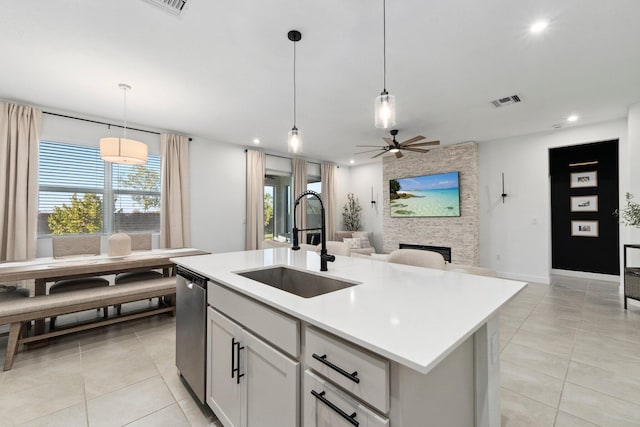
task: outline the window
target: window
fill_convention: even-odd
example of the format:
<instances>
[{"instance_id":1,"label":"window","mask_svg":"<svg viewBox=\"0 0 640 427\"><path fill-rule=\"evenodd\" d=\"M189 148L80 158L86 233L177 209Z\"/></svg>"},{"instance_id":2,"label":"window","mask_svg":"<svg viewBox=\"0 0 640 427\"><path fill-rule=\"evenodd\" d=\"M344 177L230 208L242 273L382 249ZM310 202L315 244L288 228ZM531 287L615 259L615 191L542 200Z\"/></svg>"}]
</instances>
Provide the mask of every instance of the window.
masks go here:
<instances>
[{"instance_id":1,"label":"window","mask_svg":"<svg viewBox=\"0 0 640 427\"><path fill-rule=\"evenodd\" d=\"M265 175L264 198L264 217L265 221L264 228L264 239L276 239L281 238L290 239L291 221L291 175Z\"/></svg>"},{"instance_id":2,"label":"window","mask_svg":"<svg viewBox=\"0 0 640 427\"><path fill-rule=\"evenodd\" d=\"M117 231L133 232L138 231L159 231L160 223L160 156L149 154L147 164L138 166L112 164L101 160L98 147L85 146L45 141L41 141L39 157L39 196L38 235L63 234L78 234L111 233Z\"/></svg>"},{"instance_id":3,"label":"window","mask_svg":"<svg viewBox=\"0 0 640 427\"><path fill-rule=\"evenodd\" d=\"M292 176L288 174L287 175L265 174L264 197L264 239L285 239L289 241L291 237L292 221L292 206L293 202L291 193L292 183ZM320 228L321 224L320 205L316 198L307 198L307 228ZM308 179L307 190L312 190L321 194L321 183L319 178L310 176ZM310 232L307 237L308 243L312 244L319 243L320 239L320 232Z\"/></svg>"}]
</instances>

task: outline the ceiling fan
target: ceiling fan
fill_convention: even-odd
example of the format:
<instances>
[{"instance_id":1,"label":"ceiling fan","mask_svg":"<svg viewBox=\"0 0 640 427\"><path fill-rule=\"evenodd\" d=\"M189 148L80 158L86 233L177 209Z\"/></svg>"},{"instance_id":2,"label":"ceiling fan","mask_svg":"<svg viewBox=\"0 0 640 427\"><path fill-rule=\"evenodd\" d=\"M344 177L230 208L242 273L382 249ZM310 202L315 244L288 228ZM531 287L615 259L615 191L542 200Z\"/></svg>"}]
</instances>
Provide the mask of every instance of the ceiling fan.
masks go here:
<instances>
[{"instance_id":1,"label":"ceiling fan","mask_svg":"<svg viewBox=\"0 0 640 427\"><path fill-rule=\"evenodd\" d=\"M368 150L356 153L354 154L361 154L381 150L381 152L373 156L372 159L378 157L388 152L395 154L396 158L400 158L403 157L401 150L405 150L414 152L427 153L430 149L416 148L417 147L432 146L439 145L441 141L418 142L427 139L423 136L419 135L402 142L399 142L395 139L398 132L397 128L390 131L392 138L384 137L383 139L388 145L380 147L375 145L357 145L357 147L376 147L376 150Z\"/></svg>"}]
</instances>

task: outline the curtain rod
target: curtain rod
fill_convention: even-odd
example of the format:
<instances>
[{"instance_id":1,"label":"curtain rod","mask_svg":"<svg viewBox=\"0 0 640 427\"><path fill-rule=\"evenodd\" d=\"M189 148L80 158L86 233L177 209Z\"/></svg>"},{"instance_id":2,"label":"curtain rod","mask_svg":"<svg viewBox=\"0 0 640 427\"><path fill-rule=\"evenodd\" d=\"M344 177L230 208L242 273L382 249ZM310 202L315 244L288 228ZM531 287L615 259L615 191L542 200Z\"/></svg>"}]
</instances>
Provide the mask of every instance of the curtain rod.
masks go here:
<instances>
[{"instance_id":1,"label":"curtain rod","mask_svg":"<svg viewBox=\"0 0 640 427\"><path fill-rule=\"evenodd\" d=\"M293 158L275 154L265 153L266 156L270 156L285 159L292 160ZM307 160L308 163L314 164L321 165L321 162L313 161L311 161ZM244 149L245 153L247 153L248 149Z\"/></svg>"},{"instance_id":2,"label":"curtain rod","mask_svg":"<svg viewBox=\"0 0 640 427\"><path fill-rule=\"evenodd\" d=\"M92 123L104 125L111 127L125 128L124 126L105 122L87 119L66 115L44 111L43 110L43 114L46 114L54 116L60 117ZM160 132L151 131L147 130L130 127L127 127L127 129L142 132L158 135L160 135ZM189 137L189 141L193 141L191 137Z\"/></svg>"}]
</instances>

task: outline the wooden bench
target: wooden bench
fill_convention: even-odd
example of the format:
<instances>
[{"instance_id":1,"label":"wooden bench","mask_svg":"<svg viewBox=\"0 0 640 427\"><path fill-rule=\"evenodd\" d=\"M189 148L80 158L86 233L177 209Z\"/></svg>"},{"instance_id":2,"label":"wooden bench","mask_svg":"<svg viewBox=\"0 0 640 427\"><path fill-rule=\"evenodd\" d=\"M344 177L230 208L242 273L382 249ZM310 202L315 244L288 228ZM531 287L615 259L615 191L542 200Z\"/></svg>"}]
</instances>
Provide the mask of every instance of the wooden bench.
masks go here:
<instances>
[{"instance_id":1,"label":"wooden bench","mask_svg":"<svg viewBox=\"0 0 640 427\"><path fill-rule=\"evenodd\" d=\"M156 279L121 285L73 291L59 294L18 299L5 302L0 306L0 325L10 324L10 328L4 367L5 371L10 370L19 345L45 340L54 337L126 321L167 312L175 313L176 277L165 277ZM163 297L170 302L169 306L148 309L105 319L53 330L46 333L33 336L21 336L24 322L108 306L149 299L155 297Z\"/></svg>"}]
</instances>

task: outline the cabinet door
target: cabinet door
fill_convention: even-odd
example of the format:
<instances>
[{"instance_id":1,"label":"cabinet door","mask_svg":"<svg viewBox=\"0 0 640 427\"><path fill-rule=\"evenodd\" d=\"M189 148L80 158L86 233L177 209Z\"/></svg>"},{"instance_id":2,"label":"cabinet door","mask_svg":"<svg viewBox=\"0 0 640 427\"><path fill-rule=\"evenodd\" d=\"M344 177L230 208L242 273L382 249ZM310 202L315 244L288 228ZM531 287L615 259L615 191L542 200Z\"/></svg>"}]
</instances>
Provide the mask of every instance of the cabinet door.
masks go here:
<instances>
[{"instance_id":1,"label":"cabinet door","mask_svg":"<svg viewBox=\"0 0 640 427\"><path fill-rule=\"evenodd\" d=\"M237 373L231 371L239 365L236 356L237 352L235 343L242 332L239 326L215 310L208 308L207 313L208 326L207 331L207 358L209 362L207 380L207 403L213 410L225 427L239 427L241 423L241 410L242 400L241 385L237 384Z\"/></svg>"},{"instance_id":2,"label":"cabinet door","mask_svg":"<svg viewBox=\"0 0 640 427\"><path fill-rule=\"evenodd\" d=\"M246 405L243 411L242 427L295 427L299 425L299 363L291 359L245 330L243 334L242 344L245 348L241 352L241 365L246 376L241 378L241 382L247 379L243 389L243 399Z\"/></svg>"}]
</instances>

